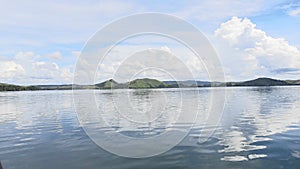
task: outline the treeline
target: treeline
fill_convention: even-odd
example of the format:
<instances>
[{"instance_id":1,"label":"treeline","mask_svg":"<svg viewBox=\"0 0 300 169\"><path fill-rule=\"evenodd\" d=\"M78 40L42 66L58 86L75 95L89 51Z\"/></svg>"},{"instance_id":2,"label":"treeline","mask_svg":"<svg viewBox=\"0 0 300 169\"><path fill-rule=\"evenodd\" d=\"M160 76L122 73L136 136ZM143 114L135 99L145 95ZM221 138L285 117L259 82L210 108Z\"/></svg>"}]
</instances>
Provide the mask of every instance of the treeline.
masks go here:
<instances>
[{"instance_id":1,"label":"treeline","mask_svg":"<svg viewBox=\"0 0 300 169\"><path fill-rule=\"evenodd\" d=\"M193 87L231 87L254 86L279 86L300 85L300 80L280 80L268 78L259 78L252 80L240 82L219 82L197 81L161 81L154 79L145 78L141 79L137 79L129 82L123 83L119 83L111 79L98 84L90 85L74 85L70 84L64 85L46 85L26 86L22 86L10 84L0 83L0 91L13 91L36 90L70 90L74 89L78 90L87 89L122 89L126 88L133 89L137 89L160 88L170 88Z\"/></svg>"},{"instance_id":2,"label":"treeline","mask_svg":"<svg viewBox=\"0 0 300 169\"><path fill-rule=\"evenodd\" d=\"M34 86L22 86L7 84L0 84L0 91L19 91L34 90L39 90L39 88Z\"/></svg>"}]
</instances>

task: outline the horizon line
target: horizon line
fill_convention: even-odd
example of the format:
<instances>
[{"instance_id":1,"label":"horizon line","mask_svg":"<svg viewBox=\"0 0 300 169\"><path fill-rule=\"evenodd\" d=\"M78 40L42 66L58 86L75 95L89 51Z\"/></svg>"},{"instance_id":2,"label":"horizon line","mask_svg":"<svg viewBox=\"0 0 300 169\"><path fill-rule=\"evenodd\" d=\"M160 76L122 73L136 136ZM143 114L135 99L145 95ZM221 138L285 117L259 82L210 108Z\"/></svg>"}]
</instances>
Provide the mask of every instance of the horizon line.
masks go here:
<instances>
[{"instance_id":1,"label":"horizon line","mask_svg":"<svg viewBox=\"0 0 300 169\"><path fill-rule=\"evenodd\" d=\"M251 79L246 80L228 81L218 81L200 80L201 79L197 80L188 79L186 80L160 80L153 78L146 78L148 77L142 78L137 78L130 81L124 82L119 82L115 80L112 78L105 80L92 84L79 84L73 83L55 84L51 83L47 84L29 84L23 85L25 84L8 83L4 82L0 82L0 84L8 85L23 86L55 86L72 85L80 85L84 86L92 85L96 85L100 83L104 83L104 82L112 80L120 84L128 83L135 80L141 80L146 79L157 80L161 82L167 82L165 81L174 82L183 82L190 81L201 82L216 83L220 83L241 82L245 82L260 79L270 79L282 81L295 81L300 80L300 78L298 79L284 79L274 78L263 76L261 77L259 77Z\"/></svg>"}]
</instances>

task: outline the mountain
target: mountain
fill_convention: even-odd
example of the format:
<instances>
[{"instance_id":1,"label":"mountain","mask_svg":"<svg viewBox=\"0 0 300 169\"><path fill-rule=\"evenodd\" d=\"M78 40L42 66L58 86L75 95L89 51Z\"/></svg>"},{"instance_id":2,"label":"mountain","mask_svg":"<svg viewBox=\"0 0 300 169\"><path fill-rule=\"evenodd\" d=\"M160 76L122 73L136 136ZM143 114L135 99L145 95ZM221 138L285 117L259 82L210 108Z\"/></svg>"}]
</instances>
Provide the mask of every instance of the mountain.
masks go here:
<instances>
[{"instance_id":1,"label":"mountain","mask_svg":"<svg viewBox=\"0 0 300 169\"><path fill-rule=\"evenodd\" d=\"M129 83L128 87L133 89L150 88L164 88L169 87L168 85L163 82L159 81L155 79L143 78L145 79L137 79L129 82L128 85Z\"/></svg>"},{"instance_id":2,"label":"mountain","mask_svg":"<svg viewBox=\"0 0 300 169\"><path fill-rule=\"evenodd\" d=\"M121 85L112 79L105 81L101 83L100 83L94 85L101 89L107 89L116 88L120 88Z\"/></svg>"},{"instance_id":3,"label":"mountain","mask_svg":"<svg viewBox=\"0 0 300 169\"><path fill-rule=\"evenodd\" d=\"M154 88L163 88L168 87L168 85L162 82L155 79L143 78L145 79L138 79L125 83L119 83L112 79L105 81L101 83L95 84L96 87L100 89L120 89L124 88L137 89Z\"/></svg>"},{"instance_id":4,"label":"mountain","mask_svg":"<svg viewBox=\"0 0 300 169\"><path fill-rule=\"evenodd\" d=\"M281 80L274 79L268 78L260 78L256 79L242 82L228 82L227 81L226 86L284 86L289 85L289 83L285 81Z\"/></svg>"},{"instance_id":5,"label":"mountain","mask_svg":"<svg viewBox=\"0 0 300 169\"><path fill-rule=\"evenodd\" d=\"M240 82L219 82L197 81L188 80L186 81L161 81L154 79L145 78L141 79L137 79L129 82L123 83L119 83L112 79L96 84L92 85L78 85L74 84L74 85L70 84L60 85L44 85L26 86L22 86L14 85L10 84L0 83L0 91L10 91L33 90L68 90L77 89L75 90L84 89L120 89L125 88L136 89L159 88L164 88L195 87L222 87L226 86L230 87L237 86L283 86L300 85L300 80L280 80L268 78L260 78L252 80Z\"/></svg>"}]
</instances>

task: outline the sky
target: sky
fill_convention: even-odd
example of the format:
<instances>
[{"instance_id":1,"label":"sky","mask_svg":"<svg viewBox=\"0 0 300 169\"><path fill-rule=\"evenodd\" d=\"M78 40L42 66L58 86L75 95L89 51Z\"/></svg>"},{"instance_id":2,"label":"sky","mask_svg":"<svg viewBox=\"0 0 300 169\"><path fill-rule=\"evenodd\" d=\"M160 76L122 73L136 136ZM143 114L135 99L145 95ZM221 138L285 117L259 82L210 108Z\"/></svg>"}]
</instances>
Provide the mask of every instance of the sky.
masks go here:
<instances>
[{"instance_id":1,"label":"sky","mask_svg":"<svg viewBox=\"0 0 300 169\"><path fill-rule=\"evenodd\" d=\"M173 15L188 21L203 33L209 40L217 52L225 74L225 80L230 81L246 80L261 77L269 77L283 79L300 79L300 35L299 31L300 23L300 1L292 0L275 0L271 1L259 0L242 0L236 1L232 0L168 1L137 1L132 0L124 1L113 0L109 1L95 1L91 0L83 1L49 0L41 1L29 0L25 1L11 0L1 2L0 11L0 83L9 83L26 85L31 84L61 84L72 83L77 60L86 43L95 33L106 25L122 17L145 12L155 12ZM163 49L181 57L189 67L198 67L191 57L184 58L184 49L178 45L173 45L165 41L161 43L151 44L152 48ZM149 47L139 39L136 43L128 43L123 50L126 54L130 53L129 49L135 50ZM112 53L108 62L102 64L108 70L115 71L113 62L115 57ZM206 80L207 76L203 75L202 69L192 71L201 72L194 77L200 80ZM104 74L99 80L107 79L112 73L102 73L100 68L99 74ZM158 37L148 37L143 40L151 39L155 42L159 41ZM118 48L124 48L121 44ZM134 47L138 44L139 48Z\"/></svg>"}]
</instances>

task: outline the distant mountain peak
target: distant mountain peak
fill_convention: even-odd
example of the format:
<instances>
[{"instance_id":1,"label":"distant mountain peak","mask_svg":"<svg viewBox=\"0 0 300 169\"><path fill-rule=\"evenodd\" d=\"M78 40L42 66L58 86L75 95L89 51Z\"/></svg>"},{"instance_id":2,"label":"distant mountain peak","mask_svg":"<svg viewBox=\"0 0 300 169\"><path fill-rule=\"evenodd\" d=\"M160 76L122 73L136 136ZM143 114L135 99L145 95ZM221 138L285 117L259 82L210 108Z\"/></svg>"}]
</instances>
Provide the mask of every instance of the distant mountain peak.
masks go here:
<instances>
[{"instance_id":1,"label":"distant mountain peak","mask_svg":"<svg viewBox=\"0 0 300 169\"><path fill-rule=\"evenodd\" d=\"M281 80L274 79L265 77L260 77L262 78L259 78L252 80L247 81L239 83L240 85L245 86L275 86L288 85L288 82Z\"/></svg>"}]
</instances>

